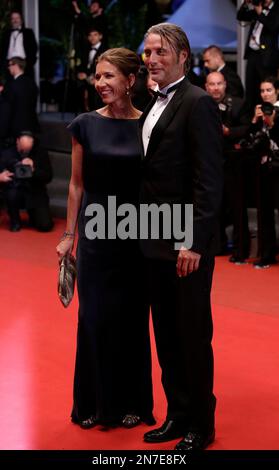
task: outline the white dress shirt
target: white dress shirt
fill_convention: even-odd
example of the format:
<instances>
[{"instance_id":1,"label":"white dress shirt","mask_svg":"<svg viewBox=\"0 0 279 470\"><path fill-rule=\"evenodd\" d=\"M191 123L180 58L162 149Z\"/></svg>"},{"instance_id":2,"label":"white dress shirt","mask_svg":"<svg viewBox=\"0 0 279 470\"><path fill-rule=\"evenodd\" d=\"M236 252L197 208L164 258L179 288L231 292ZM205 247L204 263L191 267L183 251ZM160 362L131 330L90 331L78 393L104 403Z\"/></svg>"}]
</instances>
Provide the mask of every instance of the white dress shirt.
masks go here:
<instances>
[{"instance_id":1,"label":"white dress shirt","mask_svg":"<svg viewBox=\"0 0 279 470\"><path fill-rule=\"evenodd\" d=\"M93 62L98 50L101 45L101 42L98 42L94 47L93 45L89 53L88 59L88 63L87 68L89 69L91 66Z\"/></svg>"},{"instance_id":2,"label":"white dress shirt","mask_svg":"<svg viewBox=\"0 0 279 470\"><path fill-rule=\"evenodd\" d=\"M146 155L148 146L152 131L164 110L167 106L169 102L170 102L176 91L175 89L168 94L167 93L167 90L183 80L186 77L184 76L178 80L172 83L167 85L167 86L160 90L158 86L155 89L156 92L158 89L161 93L167 94L168 97L164 98L158 97L156 101L151 109L148 114L144 122L142 133L143 144L144 150L144 155Z\"/></svg>"},{"instance_id":3,"label":"white dress shirt","mask_svg":"<svg viewBox=\"0 0 279 470\"><path fill-rule=\"evenodd\" d=\"M9 45L7 57L7 61L13 57L19 57L24 59L27 57L26 56L23 44L23 37L22 30L15 30L11 32Z\"/></svg>"},{"instance_id":4,"label":"white dress shirt","mask_svg":"<svg viewBox=\"0 0 279 470\"><path fill-rule=\"evenodd\" d=\"M256 22L252 32L249 42L249 47L254 50L259 50L260 48L261 43L260 42L260 38L262 31L264 25L261 22L257 21ZM272 2L268 8L263 9L263 11L262 13L266 16L268 15L274 4L274 2Z\"/></svg>"}]
</instances>

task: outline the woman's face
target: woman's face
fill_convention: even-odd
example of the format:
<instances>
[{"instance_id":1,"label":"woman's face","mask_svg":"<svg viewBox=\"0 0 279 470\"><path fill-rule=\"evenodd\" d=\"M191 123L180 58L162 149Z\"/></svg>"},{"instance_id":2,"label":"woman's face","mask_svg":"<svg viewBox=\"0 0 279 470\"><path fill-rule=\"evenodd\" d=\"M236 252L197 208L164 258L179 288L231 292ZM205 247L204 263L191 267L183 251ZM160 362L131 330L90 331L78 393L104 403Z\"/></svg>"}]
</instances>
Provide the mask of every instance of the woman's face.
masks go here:
<instances>
[{"instance_id":1,"label":"woman's face","mask_svg":"<svg viewBox=\"0 0 279 470\"><path fill-rule=\"evenodd\" d=\"M124 100L127 95L127 89L129 89L132 84L127 77L125 77L119 69L106 60L103 60L97 64L95 78L95 87L98 93L105 104L110 104L119 101Z\"/></svg>"},{"instance_id":2,"label":"woman's face","mask_svg":"<svg viewBox=\"0 0 279 470\"><path fill-rule=\"evenodd\" d=\"M260 86L260 91L262 100L265 102L269 102L273 104L277 101L278 97L278 93L273 84L269 82L262 82Z\"/></svg>"}]
</instances>

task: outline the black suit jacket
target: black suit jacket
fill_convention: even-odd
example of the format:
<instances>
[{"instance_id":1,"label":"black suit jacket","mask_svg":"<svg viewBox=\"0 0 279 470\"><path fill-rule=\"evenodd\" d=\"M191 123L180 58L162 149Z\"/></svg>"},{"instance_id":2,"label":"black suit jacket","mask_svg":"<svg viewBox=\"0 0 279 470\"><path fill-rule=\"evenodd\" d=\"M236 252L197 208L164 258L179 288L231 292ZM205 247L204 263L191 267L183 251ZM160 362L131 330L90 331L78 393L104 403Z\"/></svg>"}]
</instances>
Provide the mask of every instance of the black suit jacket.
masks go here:
<instances>
[{"instance_id":1,"label":"black suit jacket","mask_svg":"<svg viewBox=\"0 0 279 470\"><path fill-rule=\"evenodd\" d=\"M241 98L245 97L244 96L244 89L240 78L236 72L226 64L221 70L220 72L222 73L225 78L227 84L226 91L227 95L235 96Z\"/></svg>"},{"instance_id":2,"label":"black suit jacket","mask_svg":"<svg viewBox=\"0 0 279 470\"><path fill-rule=\"evenodd\" d=\"M142 168L142 180L140 196L140 203L148 204L155 203L159 205L164 203L173 204L193 204L194 215L193 228L193 241L192 250L205 255L213 255L217 247L216 237L223 182L222 143L222 130L219 110L213 99L200 88L193 85L185 78L157 122L152 132L146 155L143 159ZM141 240L141 246L145 256L156 259L176 260L178 252L174 250L174 240ZM155 101L153 100L140 118L140 129L142 130L145 118Z\"/></svg>"},{"instance_id":3,"label":"black suit jacket","mask_svg":"<svg viewBox=\"0 0 279 470\"><path fill-rule=\"evenodd\" d=\"M81 63L77 68L77 72L82 72L87 74L88 76L92 74L95 74L96 66L96 62L98 58L106 49L103 43L101 43L101 44L97 51L96 52L94 59L90 67L88 69L88 64L89 54L91 49L91 45L90 44L86 44L83 51L82 50L81 59Z\"/></svg>"},{"instance_id":4,"label":"black suit jacket","mask_svg":"<svg viewBox=\"0 0 279 470\"><path fill-rule=\"evenodd\" d=\"M253 10L249 10L245 3L241 6L237 14L237 20L247 22L251 22L251 24L247 40L244 58L249 60L249 56L252 50L249 46L249 43L252 32L257 20L264 25L260 37L260 53L262 65L265 67L273 67L279 64L278 44L279 24L279 4L277 0L267 16L263 14L259 15Z\"/></svg>"},{"instance_id":5,"label":"black suit jacket","mask_svg":"<svg viewBox=\"0 0 279 470\"><path fill-rule=\"evenodd\" d=\"M28 28L22 28L23 40L23 44L26 56L27 71L33 67L36 61L37 57L37 48L38 50L37 44L33 30ZM13 31L9 29L3 33L1 45L0 50L1 64L1 68L4 68L6 64L8 51L9 47L11 32Z\"/></svg>"},{"instance_id":6,"label":"black suit jacket","mask_svg":"<svg viewBox=\"0 0 279 470\"><path fill-rule=\"evenodd\" d=\"M36 106L38 93L38 89L33 79L23 74L16 79L14 79L6 85L5 94L7 100L10 104L11 108L11 135L15 138L22 130L28 130L34 132L39 131L39 125L36 110Z\"/></svg>"}]
</instances>

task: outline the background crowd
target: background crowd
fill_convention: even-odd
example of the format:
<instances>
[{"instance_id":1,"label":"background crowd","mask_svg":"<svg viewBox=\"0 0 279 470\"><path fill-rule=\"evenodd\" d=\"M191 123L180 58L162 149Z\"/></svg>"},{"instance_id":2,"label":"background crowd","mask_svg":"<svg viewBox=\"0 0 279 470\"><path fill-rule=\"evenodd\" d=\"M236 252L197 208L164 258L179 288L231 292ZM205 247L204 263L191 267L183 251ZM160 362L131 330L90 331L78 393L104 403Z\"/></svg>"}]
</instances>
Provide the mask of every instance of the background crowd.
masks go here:
<instances>
[{"instance_id":1,"label":"background crowd","mask_svg":"<svg viewBox=\"0 0 279 470\"><path fill-rule=\"evenodd\" d=\"M278 64L279 2L275 0L244 0L236 15L236 21L250 25L245 54L247 61L246 80L243 84L234 67L226 61L225 56L218 44L209 45L202 52L200 74L193 66L187 75L192 83L205 89L219 105L223 125L225 182L221 215L220 244L220 254L231 253L230 262L245 263L250 254L250 238L248 222L247 207L252 206L257 208L258 232L258 259L255 267L265 267L276 262L276 236L274 212L278 205L276 187L279 138L278 133L279 118L278 103ZM51 178L50 164L46 149L38 152L40 129L37 115L38 103L38 88L34 80L34 69L39 49L33 30L25 27L21 11L10 11L9 21L1 37L0 50L0 143L1 155L0 160L1 196L6 202L11 220L10 229L17 232L21 227L19 209L33 209L33 203L26 203L35 188L40 187L44 195L44 206L48 214L42 223L34 223L37 228L51 229L52 225L46 187ZM115 42L121 42L117 46L126 46L120 36L112 31L113 18L109 13L108 2L94 1L86 5L82 2L72 1L69 5L71 17L69 49L64 71L64 79L56 84L51 79L52 69L41 83L40 96L43 103L57 103L57 110L69 110L77 114L94 110L103 104L95 88L95 71L97 58ZM132 102L142 112L152 98L151 90L157 85L151 81L142 59L139 55L142 64L132 91ZM26 133L33 138L28 156L32 161L32 176L18 178L15 174L15 161L7 162L7 154L17 153L16 163L23 163L25 156L19 149L18 141ZM162 12L157 7L155 2L143 2L145 19L140 31L134 28L134 35L141 34L151 24L162 20ZM233 224L233 247L228 239L227 226ZM47 176L38 178L37 166L42 166L46 171ZM183 2L169 2L169 13ZM8 198L12 186L17 197ZM128 18L132 22L133 16L126 4ZM271 103L272 107L262 107L262 103Z\"/></svg>"}]
</instances>

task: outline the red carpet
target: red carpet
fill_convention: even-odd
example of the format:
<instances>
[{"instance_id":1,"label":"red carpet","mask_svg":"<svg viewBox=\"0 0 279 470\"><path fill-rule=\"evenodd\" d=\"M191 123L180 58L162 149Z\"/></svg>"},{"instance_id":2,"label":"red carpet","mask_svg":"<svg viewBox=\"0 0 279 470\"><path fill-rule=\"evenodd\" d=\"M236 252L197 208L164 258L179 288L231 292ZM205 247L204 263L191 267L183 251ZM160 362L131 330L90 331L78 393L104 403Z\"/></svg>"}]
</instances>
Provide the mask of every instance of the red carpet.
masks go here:
<instances>
[{"instance_id":1,"label":"red carpet","mask_svg":"<svg viewBox=\"0 0 279 470\"><path fill-rule=\"evenodd\" d=\"M48 234L41 234L27 228L18 233L10 233L7 229L7 222L4 217L0 222L1 253L0 258L1 311L0 324L0 369L1 373L0 390L1 415L0 426L0 449L100 449L172 450L176 442L150 446L142 442L142 435L148 428L144 424L132 430L117 429L107 430L98 428L83 430L70 422L77 313L77 298L66 311L59 302L56 291L57 275L57 263L55 247L64 228L64 221L57 221L55 230ZM213 312L215 324L214 346L215 350L215 391L218 401L216 426L217 430L216 440L210 449L279 449L279 419L279 305L278 286L279 266L257 272L251 265L235 266L228 263L226 258L217 258L213 294ZM156 360L154 360L155 417L160 425L165 415L165 401L160 384L160 371Z\"/></svg>"}]
</instances>

